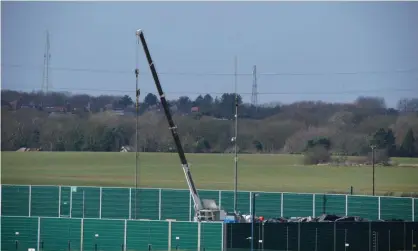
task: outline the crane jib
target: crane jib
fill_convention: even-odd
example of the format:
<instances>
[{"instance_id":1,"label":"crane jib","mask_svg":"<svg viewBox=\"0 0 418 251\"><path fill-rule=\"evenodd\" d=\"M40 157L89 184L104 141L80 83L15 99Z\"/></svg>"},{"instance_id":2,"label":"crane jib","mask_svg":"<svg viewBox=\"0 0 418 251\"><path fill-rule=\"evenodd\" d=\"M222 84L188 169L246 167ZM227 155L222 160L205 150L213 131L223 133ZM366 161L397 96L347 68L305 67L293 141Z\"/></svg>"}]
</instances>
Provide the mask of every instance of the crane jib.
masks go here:
<instances>
[{"instance_id":1,"label":"crane jib","mask_svg":"<svg viewBox=\"0 0 418 251\"><path fill-rule=\"evenodd\" d=\"M169 128L172 134L177 150L186 178L189 188L191 194L193 198L194 205L195 211L199 210L203 208L196 188L193 181L189 168L186 157L177 132L177 128L175 125L170 112L168 104L166 100L165 95L162 89L155 66L153 62L143 33L141 30L138 30L137 33L141 41L153 78L160 97L161 104L163 107L169 126Z\"/></svg>"}]
</instances>

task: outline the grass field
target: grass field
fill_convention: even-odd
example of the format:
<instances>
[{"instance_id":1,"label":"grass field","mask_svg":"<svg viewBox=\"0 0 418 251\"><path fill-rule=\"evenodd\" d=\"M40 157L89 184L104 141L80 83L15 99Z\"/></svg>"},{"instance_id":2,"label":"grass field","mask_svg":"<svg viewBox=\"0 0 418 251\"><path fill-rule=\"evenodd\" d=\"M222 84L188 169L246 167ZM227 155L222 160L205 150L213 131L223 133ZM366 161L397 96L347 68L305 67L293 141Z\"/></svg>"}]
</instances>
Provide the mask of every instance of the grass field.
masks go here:
<instances>
[{"instance_id":1,"label":"grass field","mask_svg":"<svg viewBox=\"0 0 418 251\"><path fill-rule=\"evenodd\" d=\"M44 184L114 186L135 186L135 153L113 153L63 152L59 153L41 152L1 152L1 167L2 183L11 184ZM277 191L300 192L348 192L353 185L355 194L370 194L372 190L372 168L362 167L301 166L301 156L295 155L271 155L253 154L253 155L239 155L239 190ZM188 188L176 153L140 153L139 187ZM233 189L234 164L232 155L224 154L187 154L195 182L198 189ZM394 192L396 196L403 192L418 192L418 167L382 167L378 166L376 170L376 193L381 194L388 192ZM418 164L418 159L394 159L397 163L410 164Z\"/></svg>"}]
</instances>

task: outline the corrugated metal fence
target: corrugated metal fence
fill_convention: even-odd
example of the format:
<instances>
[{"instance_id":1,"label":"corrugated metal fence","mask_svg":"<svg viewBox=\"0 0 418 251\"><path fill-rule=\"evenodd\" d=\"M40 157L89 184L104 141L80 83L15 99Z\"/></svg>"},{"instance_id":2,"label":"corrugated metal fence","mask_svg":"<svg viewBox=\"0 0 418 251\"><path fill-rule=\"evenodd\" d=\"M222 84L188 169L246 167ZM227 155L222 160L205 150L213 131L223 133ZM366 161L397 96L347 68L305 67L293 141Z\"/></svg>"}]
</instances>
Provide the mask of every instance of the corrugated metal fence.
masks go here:
<instances>
[{"instance_id":1,"label":"corrugated metal fence","mask_svg":"<svg viewBox=\"0 0 418 251\"><path fill-rule=\"evenodd\" d=\"M5 216L29 216L83 218L116 219L143 219L156 220L175 219L179 221L192 221L193 207L189 190L161 189L147 189L99 187L44 186L12 185L2 185L2 203L1 214ZM402 219L409 221L418 221L418 200L411 198L400 198L396 197L317 194L280 193L266 192L257 192L256 213L267 218L273 217L312 216L318 216L324 213L330 214L358 216L374 220ZM226 211L233 211L233 191L198 190L201 198L214 199ZM238 196L238 210L245 214L251 212L251 192L239 191Z\"/></svg>"}]
</instances>

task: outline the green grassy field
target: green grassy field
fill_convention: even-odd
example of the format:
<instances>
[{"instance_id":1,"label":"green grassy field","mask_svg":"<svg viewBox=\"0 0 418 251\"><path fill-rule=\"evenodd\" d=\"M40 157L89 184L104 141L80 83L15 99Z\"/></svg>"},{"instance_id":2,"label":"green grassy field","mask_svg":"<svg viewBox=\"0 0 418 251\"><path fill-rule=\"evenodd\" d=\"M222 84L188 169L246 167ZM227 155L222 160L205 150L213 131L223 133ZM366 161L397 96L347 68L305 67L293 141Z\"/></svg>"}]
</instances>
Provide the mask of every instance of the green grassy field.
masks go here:
<instances>
[{"instance_id":1,"label":"green grassy field","mask_svg":"<svg viewBox=\"0 0 418 251\"><path fill-rule=\"evenodd\" d=\"M1 152L1 165L2 183L11 184L44 184L114 186L135 186L135 153L88 153L64 152L60 153L40 152ZM372 168L364 167L301 166L301 156L295 155L275 155L249 154L239 156L239 190L277 191L300 192L347 192L352 185L356 194L370 194L372 189ZM188 188L176 153L140 153L139 187ZM198 189L233 189L234 165L233 156L226 154L187 154L195 182ZM376 193L381 194L388 192L393 192L398 195L403 192L418 192L418 168L410 167L380 167L376 167ZM394 159L397 163L412 164L418 164L418 159Z\"/></svg>"}]
</instances>

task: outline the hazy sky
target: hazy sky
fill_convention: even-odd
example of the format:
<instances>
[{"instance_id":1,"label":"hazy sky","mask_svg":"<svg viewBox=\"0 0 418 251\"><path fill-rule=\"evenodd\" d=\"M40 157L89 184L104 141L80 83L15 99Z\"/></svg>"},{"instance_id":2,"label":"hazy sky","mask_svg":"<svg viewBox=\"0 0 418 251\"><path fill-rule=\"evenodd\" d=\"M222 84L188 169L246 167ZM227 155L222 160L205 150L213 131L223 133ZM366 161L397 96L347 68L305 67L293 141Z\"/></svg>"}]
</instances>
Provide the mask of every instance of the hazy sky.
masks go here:
<instances>
[{"instance_id":1,"label":"hazy sky","mask_svg":"<svg viewBox=\"0 0 418 251\"><path fill-rule=\"evenodd\" d=\"M42 88L43 55L45 50L46 30L50 32L51 71L50 80L54 90L94 94L125 94L134 95L135 79L134 72L137 50L139 55L140 85L143 93L156 91L142 48L136 44L135 29L143 29L163 87L169 100L184 95L196 97L199 92L215 94L234 91L234 56L238 56L238 72L249 74L238 77L238 92L242 92L245 101L250 102L252 79L252 66L257 64L258 78L259 103L276 101L286 103L306 99L336 102L353 101L358 95L383 96L389 106L394 106L400 97L418 97L418 2L197 2L7 2L1 1L1 32L2 88L16 89L29 91ZM265 73L278 73L283 75L262 75ZM231 75L214 75L210 73L225 73ZM355 74L334 74L347 72Z\"/></svg>"}]
</instances>

